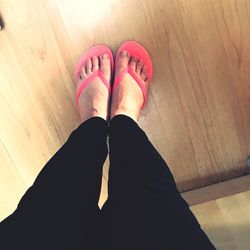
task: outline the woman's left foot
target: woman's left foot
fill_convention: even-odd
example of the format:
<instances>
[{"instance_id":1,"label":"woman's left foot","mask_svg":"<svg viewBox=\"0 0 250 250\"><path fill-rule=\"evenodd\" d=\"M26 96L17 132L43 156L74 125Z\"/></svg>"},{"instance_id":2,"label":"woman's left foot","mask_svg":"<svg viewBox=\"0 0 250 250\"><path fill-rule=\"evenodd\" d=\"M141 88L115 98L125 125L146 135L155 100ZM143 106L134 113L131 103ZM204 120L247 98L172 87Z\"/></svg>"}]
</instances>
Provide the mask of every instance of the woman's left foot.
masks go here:
<instances>
[{"instance_id":1,"label":"woman's left foot","mask_svg":"<svg viewBox=\"0 0 250 250\"><path fill-rule=\"evenodd\" d=\"M139 118L139 116L143 102L144 101L142 92L140 88L136 82L130 74L126 73L117 86L113 91L112 95L111 116L111 120L115 116L121 114L128 116L137 122ZM133 57L129 55L128 51L121 51L117 62L115 76L119 75L123 70L129 66L134 72L141 81L147 91L149 87L148 74L147 66L138 58Z\"/></svg>"}]
</instances>

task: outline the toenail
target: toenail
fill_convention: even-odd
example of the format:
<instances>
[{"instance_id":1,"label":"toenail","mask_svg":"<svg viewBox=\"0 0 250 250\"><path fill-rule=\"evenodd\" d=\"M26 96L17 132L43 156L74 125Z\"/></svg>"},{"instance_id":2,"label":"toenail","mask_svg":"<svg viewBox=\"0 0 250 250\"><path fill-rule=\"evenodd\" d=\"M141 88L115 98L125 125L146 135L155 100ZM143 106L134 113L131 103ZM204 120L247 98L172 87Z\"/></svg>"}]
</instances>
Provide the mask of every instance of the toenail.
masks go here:
<instances>
[{"instance_id":1,"label":"toenail","mask_svg":"<svg viewBox=\"0 0 250 250\"><path fill-rule=\"evenodd\" d=\"M103 54L102 57L104 59L109 59L109 55L107 54Z\"/></svg>"},{"instance_id":2,"label":"toenail","mask_svg":"<svg viewBox=\"0 0 250 250\"><path fill-rule=\"evenodd\" d=\"M137 62L138 59L134 57L132 57L131 60L131 62Z\"/></svg>"},{"instance_id":3,"label":"toenail","mask_svg":"<svg viewBox=\"0 0 250 250\"><path fill-rule=\"evenodd\" d=\"M127 56L128 54L128 52L126 51L122 51L121 54L121 56Z\"/></svg>"}]
</instances>

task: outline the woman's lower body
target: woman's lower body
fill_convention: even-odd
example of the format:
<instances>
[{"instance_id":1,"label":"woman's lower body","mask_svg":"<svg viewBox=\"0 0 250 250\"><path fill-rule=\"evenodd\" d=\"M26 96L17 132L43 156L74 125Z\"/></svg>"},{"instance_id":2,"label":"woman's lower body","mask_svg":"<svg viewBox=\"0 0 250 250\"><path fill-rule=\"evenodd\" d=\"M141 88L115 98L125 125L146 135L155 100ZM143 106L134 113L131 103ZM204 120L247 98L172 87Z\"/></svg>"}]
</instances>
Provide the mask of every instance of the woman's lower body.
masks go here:
<instances>
[{"instance_id":1,"label":"woman's lower body","mask_svg":"<svg viewBox=\"0 0 250 250\"><path fill-rule=\"evenodd\" d=\"M124 115L116 115L109 123L99 117L90 118L83 123L72 133L67 141L45 166L38 176L33 185L25 194L19 204L17 210L0 224L0 249L26 249L112 249L121 250L125 249L148 250L183 249L215 249L209 240L178 191L172 175L167 165L160 155L134 120ZM107 138L109 133L110 165L108 187L108 199L101 210L97 207L101 187L102 167L108 153Z\"/></svg>"},{"instance_id":2,"label":"woman's lower body","mask_svg":"<svg viewBox=\"0 0 250 250\"><path fill-rule=\"evenodd\" d=\"M201 249L215 249L180 195L168 166L137 124L141 107L145 103L151 77L150 68L150 58L142 47L135 42L124 44L130 48L132 44L136 47L135 52L141 51L142 58L138 58L125 49L118 50L115 69L115 84L111 85L113 65L112 53L106 46L99 46L97 50L104 49L105 53L93 56L81 61L77 78L77 100L82 124L72 133L67 141L45 166L38 176L33 185L26 193L21 200L16 211L0 224L0 249L7 250L19 249L24 250L38 250L42 249L65 250L85 249L130 250ZM103 164L108 154L107 139L108 134L110 164L108 186L108 199L100 211L98 205L101 186ZM111 120L109 124L106 120L110 116ZM108 104L112 97L112 104ZM110 91L112 87L112 96Z\"/></svg>"}]
</instances>

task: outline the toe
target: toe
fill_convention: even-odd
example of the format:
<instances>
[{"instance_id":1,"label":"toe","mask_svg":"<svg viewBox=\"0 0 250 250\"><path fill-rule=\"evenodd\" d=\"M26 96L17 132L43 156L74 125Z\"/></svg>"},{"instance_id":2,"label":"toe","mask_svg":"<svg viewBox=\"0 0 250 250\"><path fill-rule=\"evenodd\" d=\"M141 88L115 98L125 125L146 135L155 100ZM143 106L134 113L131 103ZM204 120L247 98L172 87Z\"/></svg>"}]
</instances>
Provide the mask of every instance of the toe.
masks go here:
<instances>
[{"instance_id":1,"label":"toe","mask_svg":"<svg viewBox=\"0 0 250 250\"><path fill-rule=\"evenodd\" d=\"M136 70L136 66L138 61L138 58L134 57L131 57L129 64L130 67L135 71Z\"/></svg>"},{"instance_id":2,"label":"toe","mask_svg":"<svg viewBox=\"0 0 250 250\"><path fill-rule=\"evenodd\" d=\"M146 81L147 79L148 71L146 65L144 65L141 72L141 77L143 81Z\"/></svg>"},{"instance_id":3,"label":"toe","mask_svg":"<svg viewBox=\"0 0 250 250\"><path fill-rule=\"evenodd\" d=\"M110 59L109 55L105 53L105 55L104 53L101 57L101 65L104 64L110 64Z\"/></svg>"},{"instance_id":4,"label":"toe","mask_svg":"<svg viewBox=\"0 0 250 250\"><path fill-rule=\"evenodd\" d=\"M140 59L137 64L136 67L136 73L141 74L141 72L143 65L143 61Z\"/></svg>"},{"instance_id":5,"label":"toe","mask_svg":"<svg viewBox=\"0 0 250 250\"><path fill-rule=\"evenodd\" d=\"M87 77L86 64L82 66L79 76L81 81L82 80L83 80Z\"/></svg>"},{"instance_id":6,"label":"toe","mask_svg":"<svg viewBox=\"0 0 250 250\"><path fill-rule=\"evenodd\" d=\"M92 61L90 57L87 61L86 66L86 70L87 74L90 74L92 71Z\"/></svg>"},{"instance_id":7,"label":"toe","mask_svg":"<svg viewBox=\"0 0 250 250\"><path fill-rule=\"evenodd\" d=\"M116 70L117 68L117 73L118 73L123 69L127 67L129 62L130 57L128 52L126 51L121 51L121 54L120 52L119 57L117 63Z\"/></svg>"},{"instance_id":8,"label":"toe","mask_svg":"<svg viewBox=\"0 0 250 250\"><path fill-rule=\"evenodd\" d=\"M93 56L92 59L92 64L93 62L92 69L93 71L97 71L99 68L99 60L97 56Z\"/></svg>"},{"instance_id":9,"label":"toe","mask_svg":"<svg viewBox=\"0 0 250 250\"><path fill-rule=\"evenodd\" d=\"M127 63L129 59L129 55L128 51L124 50L123 52L122 50L119 56L119 59L123 60L122 59L124 60L127 59Z\"/></svg>"},{"instance_id":10,"label":"toe","mask_svg":"<svg viewBox=\"0 0 250 250\"><path fill-rule=\"evenodd\" d=\"M108 81L110 80L111 72L110 57L109 55L105 53L105 55L104 53L101 57L100 55L100 68L104 75L107 79Z\"/></svg>"}]
</instances>

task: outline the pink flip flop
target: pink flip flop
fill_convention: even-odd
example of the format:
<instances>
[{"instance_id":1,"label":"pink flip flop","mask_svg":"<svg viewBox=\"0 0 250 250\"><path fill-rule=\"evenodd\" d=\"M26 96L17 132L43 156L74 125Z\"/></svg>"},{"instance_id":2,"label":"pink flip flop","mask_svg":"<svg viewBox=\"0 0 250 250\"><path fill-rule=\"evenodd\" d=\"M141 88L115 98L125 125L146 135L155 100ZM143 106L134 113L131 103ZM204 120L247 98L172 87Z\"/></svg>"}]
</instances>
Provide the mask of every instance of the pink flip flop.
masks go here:
<instances>
[{"instance_id":1,"label":"pink flip flop","mask_svg":"<svg viewBox=\"0 0 250 250\"><path fill-rule=\"evenodd\" d=\"M114 68L114 61L113 54L110 48L105 45L97 45L92 47L91 47L82 55L77 64L75 70L75 77L77 81L80 77L80 74L82 67L87 61L91 57L95 56L99 57L105 53L109 55L110 59L111 67L111 76ZM78 101L81 93L94 78L99 77L105 86L106 86L110 95L111 91L111 86L109 81L108 83L104 76L100 69L91 74L91 75L79 85L76 91L76 102L78 106Z\"/></svg>"},{"instance_id":2,"label":"pink flip flop","mask_svg":"<svg viewBox=\"0 0 250 250\"><path fill-rule=\"evenodd\" d=\"M120 46L116 55L115 63L117 66L117 62L121 52L125 50L129 52L129 55L137 58L142 60L144 65L146 65L148 70L148 76L147 78L149 82L151 81L153 73L153 68L151 59L149 54L145 48L142 45L135 41L127 41L120 45ZM143 104L141 108L143 108L146 102L147 98L146 88L145 87L143 82L142 81L136 74L130 66L129 66L123 70L119 75L115 77L114 84L112 90L113 92L126 73L129 73L133 78L141 89L143 96L144 100Z\"/></svg>"}]
</instances>

